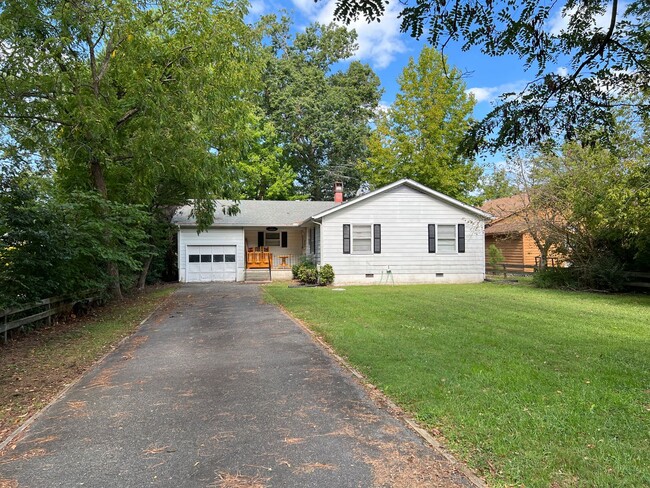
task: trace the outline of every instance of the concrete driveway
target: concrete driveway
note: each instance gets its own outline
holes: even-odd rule
[[[133,335],[41,415],[0,458],[0,487],[134,487],[153,486],[176,487],[364,487],[471,486],[470,482],[449,463],[371,398],[348,371],[338,365],[307,333],[274,306],[262,303],[259,286],[238,284],[185,285]]]

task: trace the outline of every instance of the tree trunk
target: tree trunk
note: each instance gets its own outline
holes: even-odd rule
[[[146,280],[153,256],[149,255],[145,260],[138,280],[137,287],[139,290],[143,290],[145,288]]]
[[[92,158],[90,170],[93,182],[96,189],[106,201],[108,200],[106,183],[103,173],[103,169],[100,163],[96,158]],[[107,265],[107,269],[108,273],[111,278],[110,288],[112,297],[122,301],[123,296],[121,290],[119,274],[119,270],[116,263],[110,261]],[[110,244],[111,236],[108,234],[103,237],[107,244]]]

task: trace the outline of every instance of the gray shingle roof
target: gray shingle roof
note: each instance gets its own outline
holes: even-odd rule
[[[260,200],[240,200],[239,205],[240,212],[236,215],[230,216],[223,213],[224,206],[232,205],[234,201],[219,201],[214,216],[213,226],[273,226],[277,227],[296,226],[313,216],[337,205],[334,201],[282,201]],[[171,223],[183,226],[196,226],[196,219],[191,214],[192,206],[184,206],[179,208],[173,218]]]

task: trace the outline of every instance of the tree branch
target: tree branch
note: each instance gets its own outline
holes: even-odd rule
[[[136,107],[129,110],[116,122],[115,127],[117,129],[118,129],[127,122],[134,116],[141,111]]]

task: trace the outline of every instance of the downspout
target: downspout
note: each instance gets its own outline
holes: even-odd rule
[[[319,286],[320,284],[320,274],[321,264],[323,261],[323,239],[322,224],[319,222],[315,220],[312,221],[319,226],[319,237],[320,235],[319,244],[320,242],[319,249],[320,261],[316,266],[318,274],[317,283]]]
[[[180,224],[177,224],[177,261],[178,281],[181,282],[185,282],[185,277],[184,275],[181,279],[181,261],[180,263],[181,255],[181,228]]]
[[[322,247],[323,238],[322,223],[319,222],[315,220],[312,221],[319,226],[320,233],[319,231],[320,238],[319,243],[320,241],[320,261],[322,264],[323,260],[323,245]],[[317,265],[320,266],[320,264]]]

